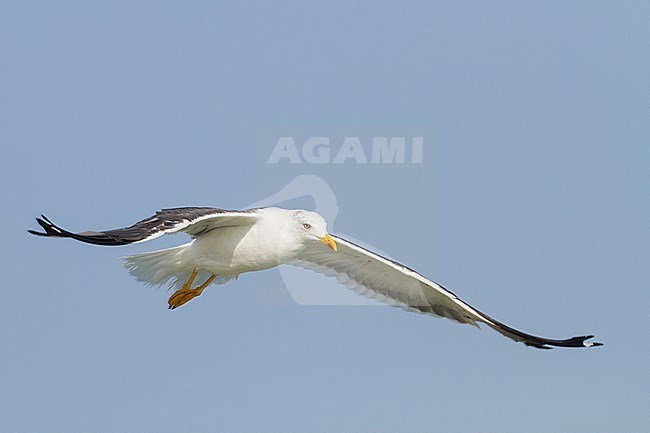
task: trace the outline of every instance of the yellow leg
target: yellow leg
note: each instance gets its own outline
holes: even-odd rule
[[[193,282],[195,278],[198,273],[198,269],[194,268],[188,280],[181,288],[181,290],[185,289],[186,290],[190,289],[191,285]]]
[[[216,278],[215,274],[210,277],[201,285],[193,289],[190,288],[192,283],[198,272],[196,268],[195,268],[186,283],[171,296],[168,301],[169,309],[174,309],[182,305],[201,294],[204,289]]]

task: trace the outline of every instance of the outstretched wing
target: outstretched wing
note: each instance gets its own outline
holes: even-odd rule
[[[335,276],[338,281],[357,293],[382,302],[408,310],[447,318],[457,322],[477,326],[477,322],[481,322],[507,337],[514,340],[536,348],[549,349],[553,346],[562,347],[582,347],[601,346],[601,343],[587,342],[593,335],[580,336],[562,340],[557,340],[534,336],[514,329],[492,318],[467,304],[442,286],[428,279],[411,269],[399,263],[381,256],[342,238],[334,236],[339,251],[332,252],[317,245],[301,254],[298,260],[293,260],[291,264],[315,271],[330,276]]]
[[[236,226],[251,226],[259,219],[256,209],[237,211],[206,207],[183,207],[158,210],[155,215],[124,228],[102,231],[87,231],[79,233],[69,232],[54,224],[44,215],[36,219],[38,223],[45,231],[39,232],[32,230],[28,230],[29,233],[40,236],[72,238],[87,243],[108,246],[116,246],[148,241],[164,234],[182,231],[196,237],[218,228]]]

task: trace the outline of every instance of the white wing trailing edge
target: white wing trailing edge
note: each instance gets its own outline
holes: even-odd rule
[[[253,226],[259,218],[256,209],[237,211],[206,207],[183,207],[158,210],[155,215],[140,221],[128,227],[103,231],[89,231],[78,233],[69,232],[54,224],[44,215],[37,219],[38,223],[46,232],[39,232],[32,230],[28,230],[29,233],[40,236],[72,238],[79,241],[97,245],[110,246],[119,246],[148,241],[166,234],[182,231],[196,237],[215,229],[219,228],[237,226]]]

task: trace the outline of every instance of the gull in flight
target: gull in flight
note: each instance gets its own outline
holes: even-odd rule
[[[222,284],[237,278],[240,274],[272,268],[285,263],[305,268],[333,277],[357,293],[384,303],[411,311],[449,319],[456,322],[476,326],[482,323],[514,341],[540,349],[549,349],[553,347],[595,347],[603,344],[589,341],[594,335],[577,336],[567,339],[549,339],[528,334],[508,326],[469,305],[444,287],[402,264],[384,257],[343,238],[328,234],[326,220],[315,212],[268,207],[240,210],[229,210],[207,207],[185,207],[159,210],[155,215],[124,228],[102,231],[70,232],[54,224],[44,215],[36,219],[45,232],[29,230],[31,234],[48,237],[70,238],[87,243],[106,246],[117,246],[149,241],[165,234],[184,232],[192,238],[191,242],[177,247],[127,256],[124,265],[137,280],[152,285],[169,284],[174,291],[168,301],[169,309],[175,309],[201,294],[210,284]]]

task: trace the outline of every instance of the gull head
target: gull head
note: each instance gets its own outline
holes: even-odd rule
[[[293,230],[299,234],[300,239],[302,239],[306,242],[316,241],[321,243],[334,251],[338,249],[335,241],[327,232],[327,222],[322,216],[314,212],[303,210],[295,210],[293,216]]]

